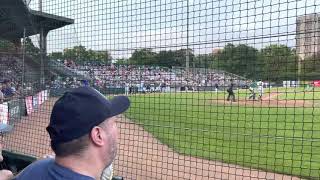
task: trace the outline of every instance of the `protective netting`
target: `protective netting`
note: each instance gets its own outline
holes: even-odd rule
[[[110,98],[117,95],[128,95],[132,103],[130,109],[118,118],[120,137],[118,154],[113,164],[113,174],[130,179],[320,179],[320,1],[314,0],[260,0],[256,1],[242,0],[164,0],[141,0],[137,1],[99,0],[76,1],[70,0],[10,0],[2,0],[0,4],[0,38],[1,122],[14,125],[14,130],[3,138],[7,156],[15,153],[23,157],[23,162],[51,154],[49,137],[45,129],[48,123],[53,103],[67,90],[81,86],[92,86]],[[16,167],[7,162],[2,165],[17,172],[24,167]]]

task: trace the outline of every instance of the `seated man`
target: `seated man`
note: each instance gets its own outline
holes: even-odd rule
[[[9,97],[13,95],[14,95],[14,94],[11,87],[9,83],[6,83],[3,89],[2,90],[3,93],[5,97]]]
[[[117,144],[118,134],[115,120],[115,116],[119,115],[129,108],[130,102],[128,98],[124,96],[114,97],[111,101],[107,100],[104,96],[94,89],[89,87],[80,87],[65,93],[54,105],[47,130],[51,140],[51,147],[55,154],[55,159],[52,158],[40,160],[30,165],[21,172],[16,178],[18,180],[28,180],[32,179],[45,180],[91,180],[100,179],[104,170],[109,167],[115,158],[117,151]]]
[[[6,133],[10,132],[12,130],[12,126],[6,124],[0,123],[0,134],[1,138],[0,145],[0,162],[4,161],[3,160],[2,152],[3,144],[4,143],[3,140],[3,134]],[[0,180],[11,180],[13,177],[13,173],[11,171],[7,170],[0,170]]]

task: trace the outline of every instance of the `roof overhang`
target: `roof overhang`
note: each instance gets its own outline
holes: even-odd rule
[[[14,40],[19,39],[24,37],[24,28],[26,31],[26,36],[30,36],[35,35],[40,33],[42,28],[46,32],[60,28],[74,23],[74,20],[60,16],[55,15],[33,10],[29,9],[27,5],[25,4],[23,0],[0,0],[0,38],[10,40]]]

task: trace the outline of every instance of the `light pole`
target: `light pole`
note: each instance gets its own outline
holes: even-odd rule
[[[45,51],[44,34],[44,30],[42,26],[40,28],[40,44],[39,42],[40,46],[40,84],[41,88],[44,88],[45,81],[44,72],[44,61]],[[39,11],[42,12],[42,0],[39,0]]]
[[[187,43],[186,58],[186,72],[190,71],[189,70],[189,60],[190,62],[189,55],[189,0],[187,0]]]

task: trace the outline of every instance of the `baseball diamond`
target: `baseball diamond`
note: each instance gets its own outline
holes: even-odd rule
[[[320,179],[320,1],[304,0],[297,1],[191,0],[158,0],[122,1],[116,0],[104,1],[88,0],[84,1],[36,0],[0,0],[0,179],[8,180],[41,179],[97,179],[106,180],[183,179],[278,180]]]

